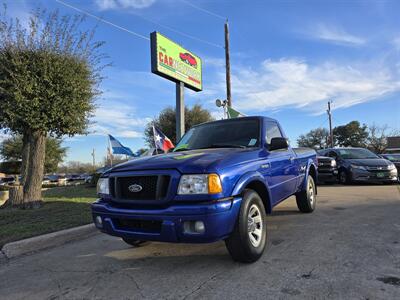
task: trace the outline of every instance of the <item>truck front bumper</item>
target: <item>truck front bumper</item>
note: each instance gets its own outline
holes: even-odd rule
[[[181,243],[208,243],[227,238],[233,230],[239,211],[242,198],[239,197],[208,203],[179,204],[175,204],[166,208],[158,209],[137,209],[119,208],[100,199],[92,204],[92,212],[94,223],[99,230],[110,235],[126,238],[149,241],[156,241]],[[197,221],[202,222],[204,226],[204,231],[199,234],[187,229]]]

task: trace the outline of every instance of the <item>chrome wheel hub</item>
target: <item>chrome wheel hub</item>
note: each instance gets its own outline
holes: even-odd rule
[[[255,247],[258,247],[260,244],[262,239],[263,227],[262,217],[261,212],[257,205],[253,204],[250,208],[249,210],[248,217],[248,233],[251,244]]]
[[[309,199],[311,206],[312,206],[314,202],[315,198],[315,191],[314,186],[311,181],[310,183],[309,181],[308,188]]]

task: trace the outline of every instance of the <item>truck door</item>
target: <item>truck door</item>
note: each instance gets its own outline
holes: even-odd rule
[[[294,193],[296,188],[297,179],[296,156],[292,149],[290,147],[287,149],[283,149],[271,151],[270,150],[268,158],[269,164],[268,172],[264,173],[266,180],[271,192],[272,198],[272,202],[276,203],[286,198]],[[266,143],[270,144],[272,138],[277,137],[284,137],[277,123],[273,121],[265,121],[266,135]]]

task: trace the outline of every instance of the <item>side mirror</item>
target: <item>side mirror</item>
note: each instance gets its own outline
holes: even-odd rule
[[[287,139],[282,137],[276,137],[271,139],[271,143],[269,145],[268,150],[272,151],[275,150],[283,149],[287,149],[289,146]]]

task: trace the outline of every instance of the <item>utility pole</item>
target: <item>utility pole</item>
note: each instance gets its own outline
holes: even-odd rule
[[[91,152],[92,158],[93,167],[95,170],[95,150],[93,147],[92,154]]]
[[[225,49],[226,69],[226,84],[227,100],[227,104],[230,108],[232,106],[231,91],[231,86],[230,67],[230,61],[229,42],[229,32],[228,21],[227,19],[224,26],[225,32]]]
[[[332,122],[331,106],[331,102],[329,101],[328,101],[328,109],[327,111],[329,119],[329,127],[330,143],[330,147],[333,148],[334,146],[333,139]]]

